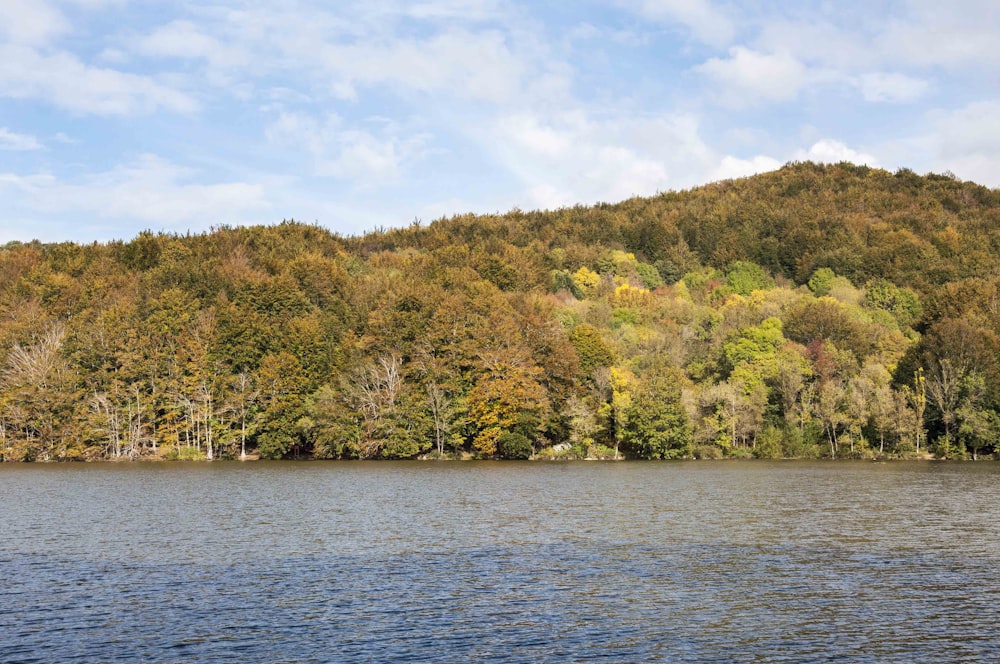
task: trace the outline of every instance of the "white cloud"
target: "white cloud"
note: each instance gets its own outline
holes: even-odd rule
[[[915,101],[926,94],[930,87],[927,81],[896,73],[888,73],[878,72],[861,75],[857,80],[857,84],[865,100],[871,102],[906,103]]]
[[[322,120],[300,113],[284,112],[267,128],[267,138],[272,145],[304,150],[312,156],[314,175],[350,180],[356,188],[374,189],[396,180],[404,167],[422,158],[429,137],[419,133],[408,136],[400,136],[400,131],[391,123],[373,121],[381,126],[378,133],[354,127],[347,127],[339,116],[331,115]]]
[[[65,3],[76,5],[85,9],[92,10],[103,9],[113,7],[122,7],[128,4],[132,0],[60,0]]]
[[[51,136],[52,141],[66,145],[78,144],[81,141],[68,135],[63,132],[58,132]]]
[[[69,23],[61,13],[42,0],[4,0],[0,5],[0,33],[8,42],[27,45],[41,45],[68,31]]]
[[[929,168],[938,172],[950,170],[963,179],[970,179],[994,187],[1000,187],[1000,101],[976,102],[952,111],[934,111],[927,116],[926,133],[914,141],[916,146],[931,153]]]
[[[313,57],[331,77],[331,90],[354,92],[357,86],[384,86],[401,91],[407,90],[428,94],[443,92],[460,99],[485,101],[495,103],[508,103],[520,97],[525,90],[525,80],[532,70],[523,59],[511,51],[506,34],[496,31],[450,30],[422,40],[395,39],[385,42],[363,42],[348,44],[326,44]]]
[[[140,53],[152,57],[206,61],[210,84],[229,86],[236,75],[253,81],[278,74],[312,96],[359,102],[368,91],[378,89],[400,97],[410,94],[441,95],[460,100],[501,104],[526,101],[526,95],[549,94],[552,99],[567,88],[565,69],[550,59],[547,41],[531,29],[521,29],[516,14],[501,12],[507,7],[487,0],[438,0],[420,4],[394,3],[371,5],[338,11],[276,11],[254,7],[235,9],[208,8],[199,11],[198,20],[177,19],[129,42]],[[459,19],[497,19],[488,28]],[[418,20],[428,29],[417,31],[401,23]]]
[[[248,219],[259,220],[262,211],[269,209],[268,200],[261,185],[242,182],[203,183],[204,175],[180,166],[154,155],[144,155],[134,161],[105,172],[87,176],[75,182],[63,181],[50,174],[20,175],[0,172],[0,189],[12,190],[11,196],[23,210],[30,210],[37,218],[68,213],[134,224],[152,225],[164,229],[192,227],[202,228],[211,223],[240,223]]]
[[[713,58],[693,69],[706,76],[714,87],[712,93],[722,104],[735,108],[751,107],[769,103],[789,101],[795,98],[807,81],[807,71],[804,65],[787,53],[776,53],[766,54],[739,46],[729,49],[729,57],[725,59]]]
[[[766,17],[758,35],[753,40],[754,47],[759,51],[789,53],[802,62],[833,68],[840,71],[875,68],[879,61],[878,48],[874,46],[872,37],[855,29],[846,29],[816,16],[811,16],[806,20],[791,20],[775,17]]]
[[[115,48],[105,48],[97,55],[96,60],[109,64],[115,64],[120,65],[129,62],[130,56],[123,50]]]
[[[43,149],[43,147],[34,136],[11,132],[7,127],[0,127],[0,150],[17,151],[30,151]]]
[[[42,99],[56,106],[75,112],[103,115],[123,115],[152,111],[162,108],[172,111],[189,112],[197,109],[197,103],[184,93],[157,82],[151,78],[110,69],[87,66],[71,53],[61,52],[46,56],[27,46],[0,46],[0,97]]]
[[[937,143],[938,150],[943,158],[976,153],[1000,158],[1000,101],[992,100],[983,102],[976,102],[950,112],[938,111],[930,114],[929,118],[931,125],[936,127]]]
[[[955,74],[979,76],[985,81],[1000,67],[1000,7],[994,0],[958,0],[944,3],[937,0],[901,0],[888,12],[879,7],[853,9],[831,4],[837,10],[793,10],[761,16],[761,30],[749,44],[758,52],[786,53],[806,67],[809,75],[805,85],[827,81],[857,91],[865,102],[910,104],[930,97],[935,90],[953,85]]]
[[[415,18],[424,20],[459,19],[481,21],[497,17],[500,13],[500,2],[496,0],[426,0],[422,2],[414,3],[405,10],[407,14]]]
[[[905,11],[889,20],[879,42],[884,57],[911,65],[948,68],[970,66],[993,70],[1000,64],[1000,9],[994,0],[960,0],[944,3],[937,0],[908,0],[904,3]]]
[[[582,109],[551,116],[523,113],[502,118],[488,128],[480,139],[485,147],[494,151],[499,161],[525,188],[527,199],[521,203],[526,206],[548,208],[597,201],[613,201],[696,184],[714,157],[698,136],[698,120],[690,115],[665,116],[650,118],[621,115],[612,118],[596,119]]]
[[[739,178],[775,170],[781,167],[782,163],[772,157],[761,155],[755,156],[749,159],[742,159],[727,154],[721,160],[717,167],[708,174],[708,181],[714,181]]]
[[[753,43],[761,50],[785,50],[806,62],[837,68],[842,71],[902,68],[938,68],[951,69],[971,66],[988,70],[1000,64],[1000,42],[995,38],[1000,30],[1000,12],[995,0],[954,0],[945,3],[938,0],[901,0],[891,12],[873,8],[837,7],[838,11],[821,13],[812,12],[790,19],[783,16],[764,15],[760,32]],[[863,21],[853,20],[860,15],[865,16]]]
[[[134,47],[143,55],[187,59],[204,59],[213,67],[225,69],[249,65],[252,57],[245,49],[221,42],[213,36],[206,34],[195,24],[186,20],[175,20],[157,29],[150,34],[138,40]]]
[[[655,21],[680,24],[688,28],[696,38],[706,43],[717,46],[723,46],[731,42],[735,33],[734,24],[727,15],[717,8],[708,0],[620,0],[620,3],[647,18]]]
[[[23,176],[12,173],[0,173],[0,188],[5,187],[29,194],[36,194],[52,186],[56,181],[54,177],[49,174],[39,174]]]
[[[825,138],[816,142],[807,150],[799,150],[795,155],[795,160],[823,163],[837,163],[846,161],[856,164],[876,167],[880,166],[879,161],[873,156],[867,153],[854,150],[843,143],[833,139]]]

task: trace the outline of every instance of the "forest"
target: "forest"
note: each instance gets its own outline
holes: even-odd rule
[[[291,220],[274,226],[218,227],[201,234],[142,233],[129,241],[90,244],[15,242],[0,247],[0,459],[6,461],[265,458],[370,459],[447,458],[559,459],[800,458],[987,458],[1000,450],[1000,191],[944,175],[793,162],[776,172],[611,204],[488,215],[467,214],[349,237]]]

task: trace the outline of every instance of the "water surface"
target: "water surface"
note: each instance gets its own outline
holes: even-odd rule
[[[488,661],[845,662],[1000,662],[1000,491],[1000,466],[993,464],[752,462],[678,463],[437,463],[343,462],[0,466],[0,662],[173,662]]]

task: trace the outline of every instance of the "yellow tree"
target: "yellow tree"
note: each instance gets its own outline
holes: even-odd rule
[[[538,438],[539,428],[550,408],[547,395],[539,380],[542,371],[533,363],[515,356],[504,356],[499,353],[484,359],[484,369],[468,396],[469,419],[477,431],[472,443],[478,452],[488,456],[496,454],[499,437],[508,431],[516,431],[533,440]]]

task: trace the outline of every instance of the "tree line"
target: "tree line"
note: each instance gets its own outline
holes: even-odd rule
[[[909,457],[975,458],[993,453],[1000,433],[1000,196],[997,191],[945,176],[801,162],[768,174],[620,203],[498,215],[463,215],[348,238],[296,221],[268,227],[221,227],[196,236],[145,232],[130,241],[89,244],[10,243],[0,249],[0,456],[4,461],[165,458],[395,458],[468,456],[514,458]]]

